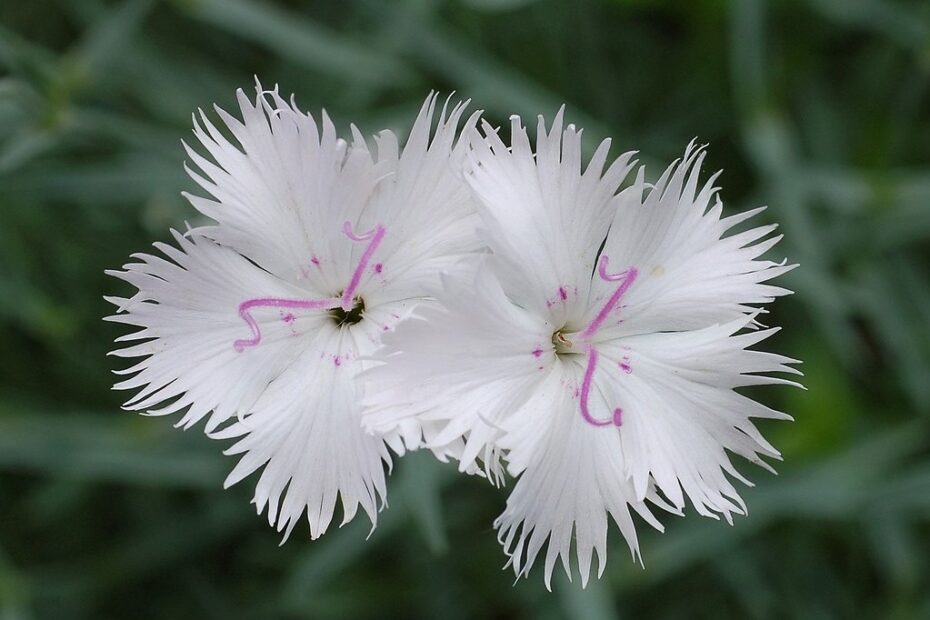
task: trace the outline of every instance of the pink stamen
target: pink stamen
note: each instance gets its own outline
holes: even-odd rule
[[[604,254],[599,261],[598,274],[606,281],[620,281],[620,284],[597,315],[581,334],[582,338],[589,338],[594,335],[617,305],[623,295],[630,287],[638,276],[638,271],[635,267],[631,267],[617,274],[607,274],[606,269],[609,258]]]
[[[387,230],[382,226],[378,225],[371,231],[358,235],[354,233],[351,222],[346,221],[343,226],[343,232],[350,239],[354,241],[371,241],[363,253],[348,285],[343,292],[341,306],[344,311],[350,311],[354,303],[353,299],[363,274],[368,264],[377,248],[383,240]]]
[[[607,255],[601,255],[598,265],[598,274],[604,281],[620,283],[614,292],[592,321],[581,333],[582,339],[587,340],[591,338],[602,325],[609,315],[617,306],[624,293],[628,290],[638,276],[638,270],[631,266],[627,270],[614,274],[608,273],[607,269],[609,260]],[[589,342],[586,346],[587,360],[580,396],[580,406],[582,417],[590,424],[597,426],[606,426],[612,424],[619,427],[622,423],[622,408],[614,408],[611,420],[599,420],[591,416],[588,406],[588,402],[593,376],[597,366],[598,353],[595,347]],[[619,365],[624,372],[632,372],[627,357]]]
[[[582,416],[589,424],[596,426],[606,426],[616,422],[617,416],[615,412],[613,420],[599,420],[591,416],[588,405],[588,400],[591,388],[592,379],[597,366],[598,357],[598,353],[595,347],[589,344],[587,347],[587,364],[584,375],[580,395],[580,408]]]
[[[258,298],[246,300],[239,305],[239,315],[252,331],[252,337],[248,339],[241,339],[234,341],[233,346],[237,352],[242,352],[245,348],[258,345],[263,340],[260,328],[250,311],[258,307],[270,307],[312,310],[328,310],[341,307],[347,313],[354,304],[354,296],[364,272],[373,254],[384,238],[387,230],[379,224],[371,231],[358,235],[354,233],[351,222],[346,221],[343,226],[343,231],[350,240],[357,241],[370,241],[357,266],[348,285],[339,299],[304,299]],[[296,317],[291,313],[281,313],[281,319],[288,324],[293,323]],[[320,259],[315,255],[311,257],[311,264],[320,267]],[[376,272],[381,273],[382,264],[375,265]],[[341,359],[335,359],[336,366],[341,364]]]
[[[258,345],[262,339],[261,331],[251,312],[252,308],[263,307],[271,307],[295,309],[331,309],[339,307],[339,301],[335,299],[294,299],[272,298],[256,298],[244,301],[239,306],[239,315],[250,328],[253,334],[252,338],[236,340],[233,344],[235,350],[240,353],[247,347]]]

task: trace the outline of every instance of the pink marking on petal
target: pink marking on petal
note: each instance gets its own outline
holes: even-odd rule
[[[567,300],[568,296],[566,289],[562,286],[560,286],[558,290],[559,296],[559,298],[563,301]]]
[[[331,309],[339,307],[339,301],[335,299],[294,299],[272,298],[254,298],[242,302],[239,306],[239,315],[252,330],[252,338],[236,340],[233,344],[235,350],[240,353],[247,347],[258,345],[262,339],[261,331],[251,312],[252,308],[263,307],[271,307],[301,309]]]
[[[296,318],[294,314],[289,312],[285,314],[283,312],[281,318],[285,323],[290,324],[294,322]]]
[[[584,330],[580,335],[584,338],[591,338],[601,326],[608,316],[615,308],[623,295],[630,287],[633,283],[638,275],[638,271],[635,267],[631,267],[624,271],[617,274],[608,274],[606,270],[608,258],[605,254],[600,258],[598,271],[600,276],[607,281],[619,281],[620,283],[618,287],[588,326]]]
[[[624,357],[619,363],[620,369],[626,374],[632,374],[632,368],[630,364],[630,361],[628,357]]]
[[[379,274],[382,273],[383,269],[383,265],[382,263],[378,263],[374,265],[374,271]]]
[[[314,256],[311,257],[311,261],[310,262],[317,267],[320,267],[320,261],[318,257],[314,255]]]
[[[346,221],[343,226],[343,232],[350,239],[354,241],[370,241],[370,242],[361,257],[348,285],[344,291],[342,297],[342,309],[347,312],[350,311],[354,304],[354,296],[363,274],[374,253],[383,240],[387,230],[379,224],[372,230],[366,233],[360,235],[354,234],[351,222]]]
[[[532,355],[537,358],[541,357],[543,353],[542,347],[538,347],[532,351]]]
[[[338,367],[341,366],[342,361],[340,356],[336,355],[333,358],[334,365]]]

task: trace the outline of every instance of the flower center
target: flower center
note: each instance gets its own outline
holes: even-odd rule
[[[564,335],[563,330],[564,328],[553,333],[551,340],[557,355],[563,355],[577,353],[579,352],[572,348],[574,343]]]
[[[601,255],[598,266],[598,274],[604,280],[610,282],[619,282],[617,288],[588,326],[580,333],[581,341],[584,345],[587,361],[580,393],[580,412],[585,421],[594,426],[606,426],[612,424],[619,427],[622,423],[622,409],[618,407],[613,410],[611,419],[605,420],[594,418],[590,413],[588,402],[594,374],[596,370],[599,356],[597,348],[590,342],[612,311],[616,308],[625,292],[630,288],[638,275],[638,270],[631,266],[627,270],[614,274],[607,273],[608,256]],[[553,341],[558,351],[559,345],[556,341],[557,336],[571,347],[572,343],[566,340],[559,330],[553,337]]]
[[[341,306],[330,309],[328,314],[338,326],[345,326],[357,324],[362,320],[365,308],[365,304],[363,298],[357,296],[354,300],[354,305],[350,310],[346,311]]]
[[[368,245],[360,258],[347,286],[340,295],[332,298],[316,299],[254,298],[243,301],[239,306],[239,315],[249,327],[252,333],[251,338],[235,340],[233,346],[237,352],[242,352],[245,348],[258,345],[262,339],[261,329],[251,313],[254,308],[265,307],[312,310],[326,310],[338,326],[353,325],[361,321],[365,307],[363,299],[355,294],[371,258],[383,240],[387,230],[379,224],[369,232],[356,235],[350,222],[346,221],[343,226],[343,233],[353,241],[363,242],[368,241]],[[293,315],[288,313],[283,320],[289,323],[294,321]],[[319,260],[315,255],[310,261],[319,266]],[[376,267],[376,272],[381,273],[383,266],[380,262]]]

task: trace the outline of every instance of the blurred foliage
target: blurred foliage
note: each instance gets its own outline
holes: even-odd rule
[[[632,0],[559,2],[524,0],[288,1],[252,0],[34,0],[0,5],[0,618],[342,618],[346,617],[497,618],[737,617],[741,618],[930,617],[930,7],[926,0]],[[765,215],[786,233],[780,251],[802,266],[782,281],[798,294],[774,304],[771,323],[785,326],[772,347],[805,361],[807,392],[773,388],[757,393],[765,402],[794,414],[798,421],[764,429],[786,453],[779,477],[752,471],[758,487],[745,492],[751,513],[733,526],[697,518],[669,519],[666,535],[641,530],[646,570],[631,563],[620,536],[612,531],[609,572],[585,591],[558,576],[554,594],[546,594],[539,574],[514,586],[490,525],[506,495],[419,454],[394,468],[389,507],[371,538],[361,518],[315,542],[296,533],[285,546],[249,505],[250,482],[224,493],[221,482],[232,461],[196,431],[181,433],[166,421],[121,413],[109,371],[119,366],[104,355],[121,329],[98,320],[110,310],[100,297],[120,287],[102,274],[196,215],[178,194],[193,185],[182,175],[180,139],[189,135],[191,112],[214,102],[232,108],[235,87],[251,88],[255,75],[290,92],[310,111],[326,106],[343,128],[352,120],[368,133],[387,125],[402,130],[430,88],[471,97],[493,119],[554,112],[563,101],[590,141],[612,134],[618,148],[640,148],[654,175],[696,135],[711,145],[709,165],[723,169],[724,198],[732,209],[771,204]]]

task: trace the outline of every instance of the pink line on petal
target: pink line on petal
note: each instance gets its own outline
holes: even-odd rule
[[[352,308],[354,295],[357,289],[363,274],[374,253],[382,241],[386,233],[386,229],[379,224],[372,230],[361,235],[356,235],[353,231],[351,223],[347,221],[343,226],[343,232],[353,241],[371,241],[360,259],[349,283],[343,293],[341,306],[343,310],[348,312]]]
[[[240,353],[247,347],[258,345],[262,339],[261,331],[250,311],[255,307],[271,307],[305,309],[331,309],[339,307],[339,301],[334,299],[294,299],[272,298],[254,298],[242,302],[239,306],[239,314],[252,331],[252,338],[236,340],[233,344],[235,350]]]

